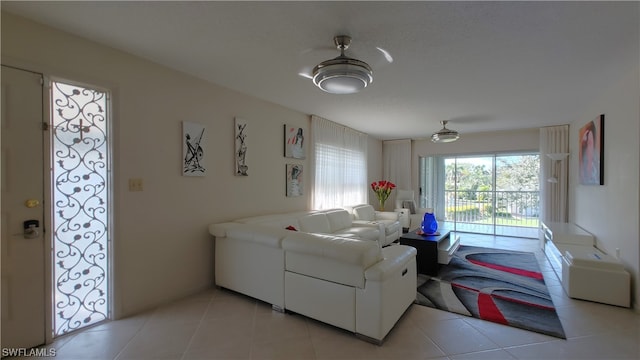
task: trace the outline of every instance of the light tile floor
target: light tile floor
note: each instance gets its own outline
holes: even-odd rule
[[[284,314],[272,311],[270,305],[226,290],[212,289],[136,316],[106,323],[80,332],[59,338],[48,347],[56,348],[56,359],[322,359],[640,359],[640,315],[632,310],[618,307],[571,299],[565,295],[557,278],[538,246],[537,240],[467,234],[461,234],[462,244],[535,252],[567,335],[566,340],[416,305],[412,305],[392,330],[382,346],[373,345],[357,338],[353,334],[295,314]]]

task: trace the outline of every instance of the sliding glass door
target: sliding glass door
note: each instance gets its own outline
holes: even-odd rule
[[[420,205],[424,207],[433,207],[441,224],[455,231],[489,234],[537,238],[539,203],[539,154],[492,154],[479,156],[449,156],[427,157],[420,159]]]

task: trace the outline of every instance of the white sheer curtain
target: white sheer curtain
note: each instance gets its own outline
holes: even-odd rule
[[[445,156],[428,156],[419,158],[419,188],[422,192],[419,197],[419,206],[423,208],[429,208],[434,209],[437,219],[445,219],[445,199],[446,177]]]
[[[348,205],[366,203],[369,186],[367,182],[367,135],[317,116],[311,116],[311,145],[313,150],[311,156],[312,178],[311,209],[326,209]]]
[[[550,158],[547,154],[569,153],[569,125],[555,126],[540,128],[540,151],[541,187],[540,197],[541,221],[566,222],[568,218],[567,204],[568,184],[568,157],[556,162]],[[546,180],[552,177],[558,180],[556,182],[550,182]]]
[[[399,140],[383,141],[383,179],[393,182],[397,187],[397,189],[407,190],[411,190],[411,139],[405,139],[403,140]],[[387,204],[394,204],[397,191],[393,191]]]

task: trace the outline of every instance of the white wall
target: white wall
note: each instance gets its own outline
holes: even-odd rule
[[[309,197],[309,161],[283,158],[283,127],[285,123],[303,127],[308,135],[310,116],[214,85],[150,62],[2,12],[2,63],[22,67],[49,75],[105,87],[113,90],[114,156],[114,241],[116,317],[128,315],[197,291],[213,284],[213,241],[207,230],[208,224],[256,214],[306,209]],[[182,148],[181,121],[197,122],[206,126],[206,155],[207,177],[198,178],[181,176]],[[248,121],[248,177],[234,177],[234,117],[240,117]],[[292,198],[285,197],[285,163],[304,164],[305,196]],[[144,192],[128,192],[128,178],[143,178]],[[369,161],[380,163],[375,140],[371,139]],[[370,169],[375,177],[381,170],[374,166]]]
[[[640,290],[638,285],[640,270],[640,233],[639,229],[640,217],[640,169],[639,165],[640,151],[639,141],[640,135],[640,80],[638,51],[636,47],[635,64],[623,79],[614,79],[608,84],[603,84],[601,96],[593,100],[580,119],[574,119],[570,124],[570,148],[569,221],[575,223],[596,236],[598,246],[611,255],[616,256],[616,249],[620,250],[620,259],[632,274],[633,280],[634,308],[638,308],[637,302],[640,297]],[[580,128],[601,114],[605,114],[604,137],[604,186],[593,186],[580,185],[578,178],[578,132]]]

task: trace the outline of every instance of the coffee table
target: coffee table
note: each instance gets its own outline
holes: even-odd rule
[[[417,229],[402,235],[399,240],[400,244],[412,246],[417,249],[417,256],[416,260],[418,273],[432,276],[436,276],[440,265],[444,264],[448,264],[455,251],[459,248],[460,242],[459,235],[447,229],[440,229],[437,234],[431,235],[421,235],[417,232],[421,229]]]

